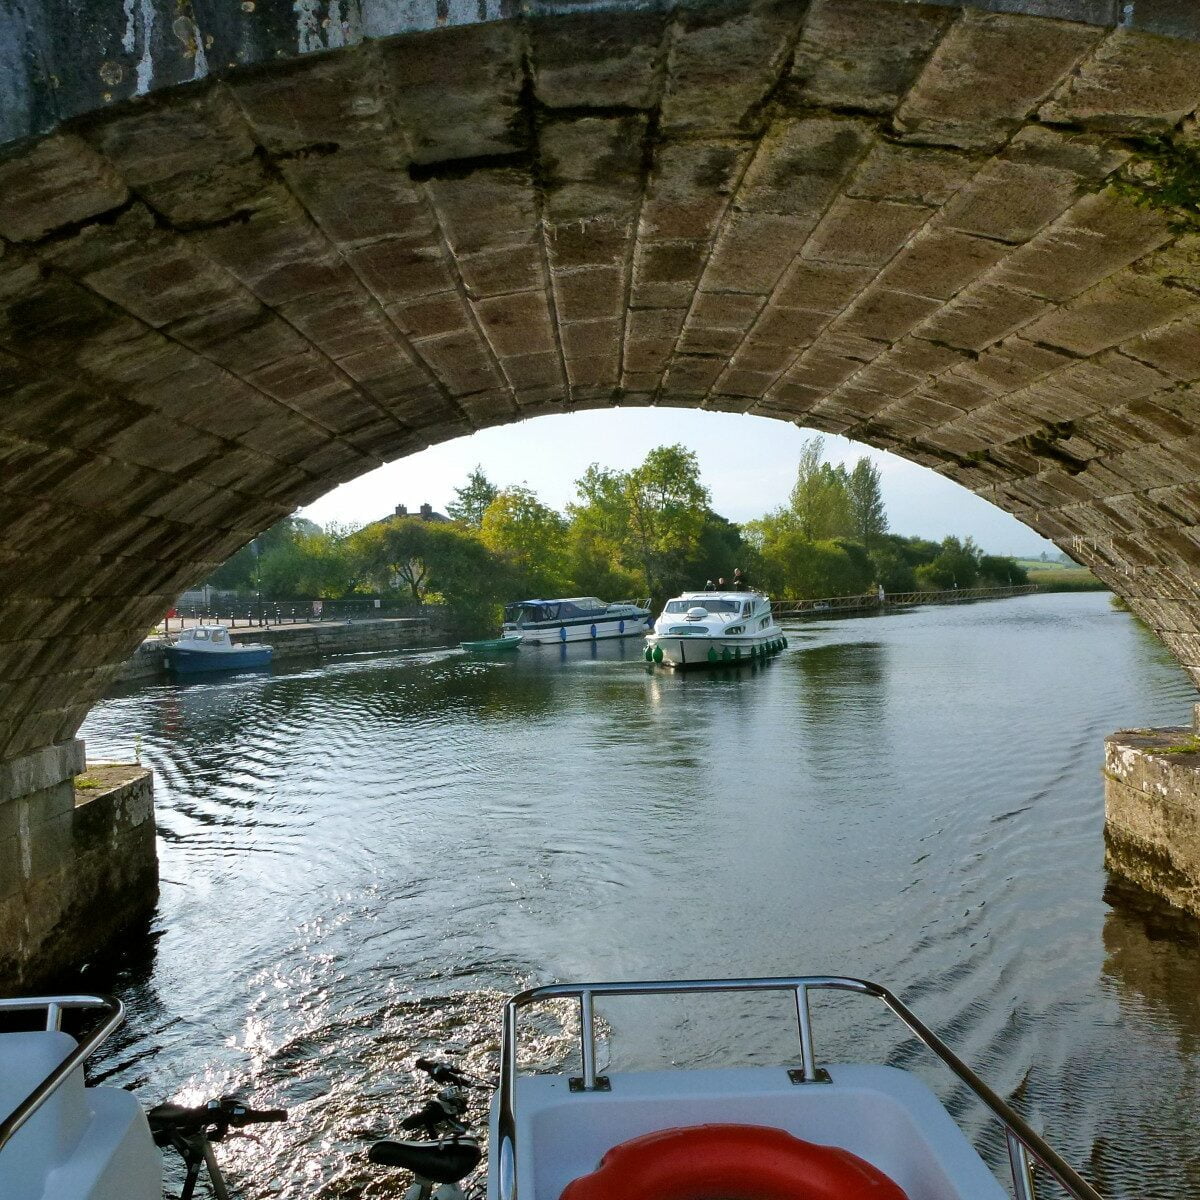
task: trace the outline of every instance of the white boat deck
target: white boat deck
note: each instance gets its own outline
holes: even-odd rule
[[[657,1071],[608,1075],[610,1091],[571,1092],[566,1076],[522,1076],[516,1081],[517,1193],[519,1200],[557,1200],[568,1183],[595,1170],[606,1151],[642,1134],[680,1126],[731,1123],[777,1127],[807,1141],[838,1146],[867,1160],[899,1184],[912,1200],[1005,1200],[1006,1194],[932,1092],[915,1075],[882,1065],[829,1065],[830,1083],[793,1083],[784,1067]],[[489,1200],[500,1200],[495,1155],[489,1173]],[[491,1145],[498,1146],[497,1113],[493,1105]]]
[[[0,1196],[5,1200],[160,1200],[162,1193],[162,1156],[152,1140],[146,1118],[131,1092],[111,1087],[84,1088],[83,1069],[80,1065],[16,1133],[0,1153]],[[0,1034],[0,1119],[6,1118],[31,1090],[77,1048],[74,1038],[60,1031]]]

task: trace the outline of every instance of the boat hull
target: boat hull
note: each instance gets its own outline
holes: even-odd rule
[[[262,669],[269,667],[272,659],[271,647],[260,646],[218,651],[197,651],[173,646],[166,649],[166,661],[171,670],[178,674],[187,675]]]
[[[652,635],[646,639],[650,662],[675,669],[737,665],[758,661],[783,648],[784,634],[780,627],[774,626],[752,636],[690,636]],[[661,659],[655,654],[656,648],[662,651]]]
[[[459,642],[463,650],[474,652],[504,652],[516,649],[521,643],[522,639],[518,637],[503,637],[501,638]]]
[[[536,645],[556,645],[572,642],[592,641],[626,637],[643,637],[651,628],[651,619],[649,614],[643,617],[628,617],[575,624],[563,624],[534,629],[523,629],[519,638],[523,644]]]

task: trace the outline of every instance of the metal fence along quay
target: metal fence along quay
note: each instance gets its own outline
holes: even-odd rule
[[[778,600],[771,602],[775,617],[821,616],[834,612],[875,611],[887,608],[909,607],[914,605],[963,603],[980,600],[1009,598],[1037,593],[1040,589],[1035,583],[1008,587],[958,588],[939,591],[874,593],[796,600]]]

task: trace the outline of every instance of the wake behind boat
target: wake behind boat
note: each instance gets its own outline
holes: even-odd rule
[[[502,631],[505,636],[517,635],[524,644],[558,644],[567,642],[641,636],[649,629],[651,617],[649,608],[640,603],[628,602],[606,603],[595,596],[552,599],[533,599],[507,605]]]
[[[785,647],[786,637],[773,615],[769,598],[756,591],[705,591],[685,593],[668,601],[647,640],[646,661],[677,668],[726,664],[763,658]]]

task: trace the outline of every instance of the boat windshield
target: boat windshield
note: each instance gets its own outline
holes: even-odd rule
[[[732,599],[718,598],[690,598],[672,600],[668,602],[665,609],[665,613],[685,613],[693,607],[701,607],[710,613],[737,613],[741,611],[741,603]]]

